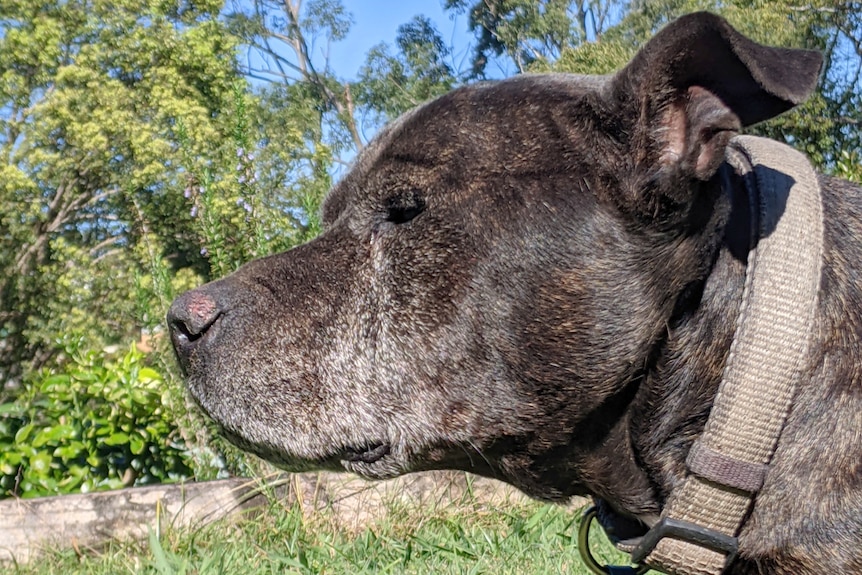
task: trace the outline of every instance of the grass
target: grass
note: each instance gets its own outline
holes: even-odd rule
[[[354,532],[337,527],[331,515],[323,511],[308,517],[298,505],[285,505],[276,500],[270,501],[269,508],[239,522],[218,522],[197,530],[173,530],[159,534],[150,531],[149,541],[138,543],[115,543],[97,552],[55,551],[28,565],[11,569],[17,575],[42,574],[70,575],[75,574],[113,575],[126,574],[183,575],[230,574],[405,574],[451,573],[464,574],[553,573],[586,575],[590,573],[581,562],[577,548],[577,531],[581,513],[571,508],[524,501],[493,506],[478,503],[468,496],[459,501],[421,507],[390,505],[384,518]],[[601,534],[593,533],[591,548],[600,560],[625,565],[625,557],[614,550]]]

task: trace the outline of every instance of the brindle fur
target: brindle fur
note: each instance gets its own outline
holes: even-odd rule
[[[816,84],[821,57],[810,52],[763,48],[747,40],[714,15],[694,14],[670,25],[645,46],[631,64],[613,77],[528,76],[458,89],[407,114],[381,133],[324,201],[324,233],[306,245],[248,264],[232,275],[180,296],[169,314],[175,345],[193,397],[236,444],[289,469],[345,469],[373,479],[433,468],[463,469],[505,480],[535,497],[558,502],[582,493],[601,496],[622,514],[649,520],[658,515],[669,492],[683,477],[685,456],[708,415],[730,347],[742,289],[748,238],[747,201],[739,178],[723,161],[726,143],[741,127],[772,117],[802,101]],[[740,535],[740,557],[731,572],[789,574],[862,573],[862,377],[860,373],[862,189],[846,182],[822,177],[826,233],[816,340],[765,484]]]

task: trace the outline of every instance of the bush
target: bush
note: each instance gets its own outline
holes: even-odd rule
[[[29,497],[109,489],[126,486],[179,480],[192,475],[183,443],[172,420],[164,407],[167,390],[161,374],[144,364],[144,356],[133,344],[123,356],[114,360],[104,352],[81,352],[73,346],[66,346],[67,363],[61,371],[44,371],[31,378],[12,402],[0,405],[0,498],[11,496]]]

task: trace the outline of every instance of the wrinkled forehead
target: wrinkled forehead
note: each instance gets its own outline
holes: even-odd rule
[[[328,195],[323,204],[323,221],[330,220],[351,201],[351,195],[361,188],[359,184],[387,157],[420,164],[434,164],[448,161],[454,155],[465,146],[472,150],[480,147],[490,124],[501,125],[516,122],[522,117],[526,123],[530,116],[566,102],[573,102],[589,93],[602,93],[608,85],[610,77],[572,74],[525,74],[501,81],[479,83],[457,89],[407,112],[388,124],[357,157],[349,173]]]

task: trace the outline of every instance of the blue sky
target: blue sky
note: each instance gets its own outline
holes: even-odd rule
[[[354,24],[347,38],[331,47],[331,65],[339,76],[350,78],[355,76],[364,62],[365,56],[371,47],[382,42],[393,45],[398,27],[419,14],[423,14],[432,20],[448,45],[454,46],[456,52],[453,56],[456,64],[469,55],[470,36],[467,30],[467,15],[459,15],[454,19],[442,9],[442,0],[343,0],[345,8],[353,14]]]

